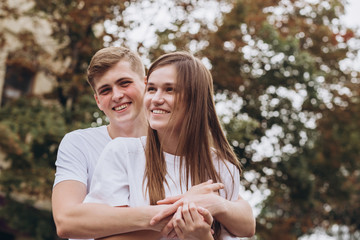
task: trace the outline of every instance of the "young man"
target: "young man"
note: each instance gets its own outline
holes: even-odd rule
[[[73,131],[65,136],[60,144],[56,164],[57,168],[52,197],[53,213],[59,237],[70,238],[78,238],[99,237],[121,233],[118,222],[122,223],[125,230],[130,231],[144,229],[144,225],[140,228],[126,227],[128,221],[124,222],[114,208],[110,208],[104,205],[81,204],[89,189],[94,169],[99,156],[106,144],[116,137],[139,137],[145,135],[146,127],[146,122],[142,107],[145,72],[143,65],[139,56],[125,48],[116,48],[112,47],[102,49],[95,54],[88,69],[88,81],[94,91],[94,96],[98,106],[106,115],[110,122],[108,126],[104,126]],[[138,216],[132,212],[131,216],[134,216],[134,223],[139,225],[143,223],[149,225],[149,220],[144,217],[141,211]],[[100,219],[101,223],[93,222]],[[141,219],[147,220],[140,223]]]
[[[155,231],[161,231],[167,222],[166,220],[154,225],[150,225],[150,220],[159,213],[157,220],[175,212],[179,204],[141,207],[137,208],[115,208],[102,204],[82,203],[89,190],[93,172],[97,161],[106,144],[116,137],[138,137],[146,135],[147,125],[143,109],[143,95],[145,87],[145,72],[142,62],[138,55],[125,48],[119,47],[103,48],[95,54],[90,63],[88,70],[88,81],[94,91],[94,96],[98,106],[109,119],[110,125],[74,131],[65,135],[59,147],[56,165],[56,174],[52,196],[53,214],[58,234],[61,238],[96,238],[130,232],[135,233],[121,235],[119,239],[145,239]],[[219,201],[215,193],[222,184],[205,183],[191,190],[186,196],[189,200],[194,201],[197,205],[210,208],[210,212],[231,232],[236,235],[247,236],[254,234],[255,225],[241,227],[242,218],[241,213],[246,213],[246,218],[252,218],[251,209],[245,201],[239,198],[238,202]],[[171,230],[171,226],[167,226],[163,231],[164,235]],[[152,232],[134,232],[140,230],[152,230]]]

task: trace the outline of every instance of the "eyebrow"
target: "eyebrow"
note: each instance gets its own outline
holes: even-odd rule
[[[170,82],[168,82],[164,84],[159,84],[162,85],[169,86],[173,86],[177,84]],[[152,85],[150,86],[156,85],[152,82],[148,82],[147,85]]]

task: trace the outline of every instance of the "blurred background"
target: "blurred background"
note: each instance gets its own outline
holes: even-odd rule
[[[146,67],[161,54],[177,50],[188,50],[200,58],[212,72],[215,84],[217,109],[228,138],[244,168],[242,179],[244,197],[251,202],[257,217],[257,229],[255,239],[360,239],[360,63],[359,59],[360,33],[354,24],[357,14],[350,18],[345,16],[345,9],[352,11],[354,7],[344,0],[137,0],[1,0],[0,5],[0,240],[27,240],[58,239],[52,217],[50,199],[55,170],[54,166],[58,145],[65,133],[75,129],[107,124],[107,120],[97,108],[91,90],[86,81],[86,70],[92,55],[103,46],[127,46],[140,54]]]

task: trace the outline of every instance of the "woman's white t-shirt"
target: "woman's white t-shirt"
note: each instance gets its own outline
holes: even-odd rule
[[[143,183],[146,161],[144,148],[146,140],[146,136],[141,138],[117,138],[111,141],[105,148],[96,166],[93,176],[89,193],[83,202],[104,203],[113,206],[128,206],[133,207],[150,205],[149,199],[144,187]],[[221,182],[225,185],[225,189],[220,190],[220,195],[229,200],[237,200],[239,194],[240,180],[239,172],[234,165],[228,163],[227,166],[221,161],[218,160],[214,154],[213,163],[221,178]],[[165,153],[165,158],[167,166],[167,173],[166,178],[168,185],[164,185],[166,197],[171,196],[175,196],[186,192],[185,180],[182,178],[182,185],[180,188],[180,164],[179,157]],[[222,239],[238,239],[232,236],[223,228],[222,231]],[[181,174],[184,179],[185,174],[182,168],[183,175]],[[144,185],[146,187],[146,180]]]

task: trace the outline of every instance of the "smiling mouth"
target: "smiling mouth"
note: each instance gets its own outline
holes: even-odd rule
[[[151,112],[155,114],[165,114],[170,112],[163,110],[162,110],[152,110]]]
[[[130,105],[127,103],[125,104],[123,104],[119,106],[113,108],[113,110],[118,111],[120,111],[128,107]]]

